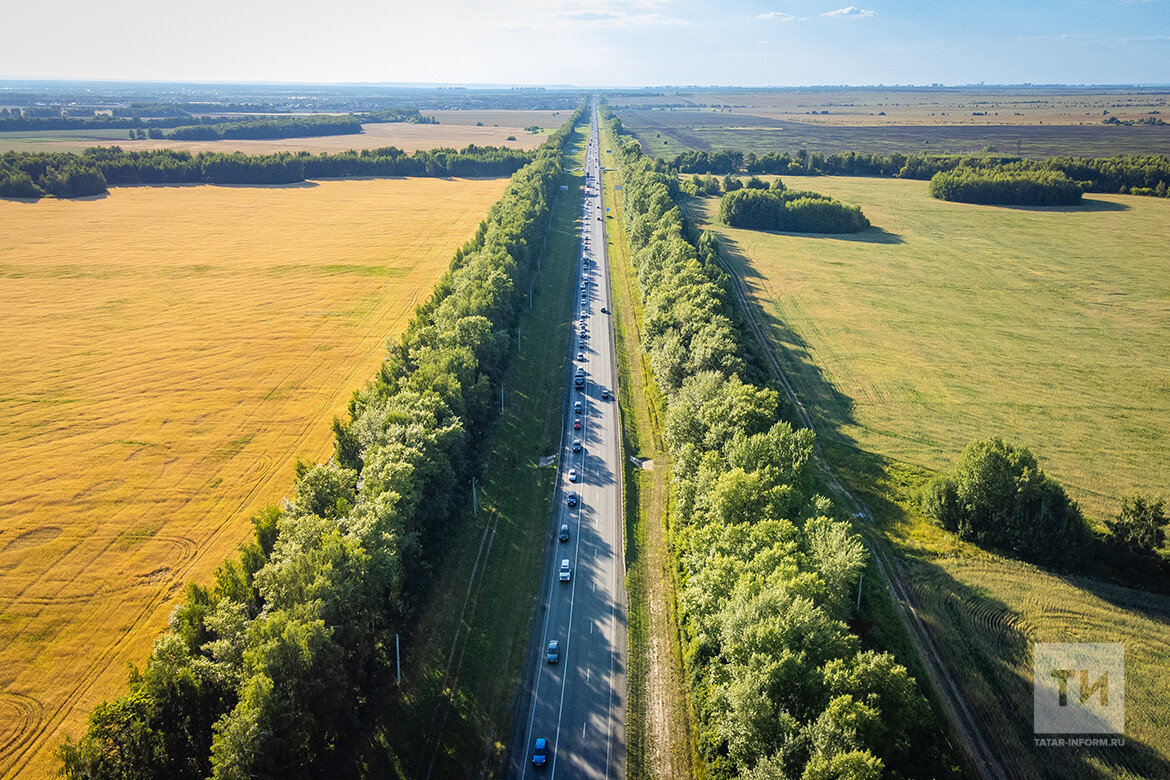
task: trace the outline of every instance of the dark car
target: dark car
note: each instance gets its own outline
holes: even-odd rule
[[[562,524],[559,531],[558,537],[561,542],[568,542],[570,534],[568,524]]]
[[[602,306],[604,307],[601,307],[600,312],[604,314],[608,314],[609,313],[606,307]]]
[[[602,400],[609,400],[610,396],[610,393],[608,389],[603,389],[601,395]]]
[[[581,414],[583,410],[583,406],[581,400],[574,401],[574,412],[577,414]]]
[[[573,452],[580,452],[582,448],[581,442],[578,438],[573,441],[572,448]]]
[[[578,501],[578,494],[574,491],[569,491],[566,496],[566,503],[569,507],[573,507],[577,505]]]
[[[551,640],[548,645],[546,655],[547,662],[551,664],[558,662],[560,653],[559,648],[559,640]]]
[[[548,758],[547,740],[543,737],[536,740],[532,756],[532,762],[535,767],[542,767],[546,765]]]

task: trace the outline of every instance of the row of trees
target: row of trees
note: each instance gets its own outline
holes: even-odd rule
[[[165,134],[166,138],[176,140],[190,140],[213,141],[228,139],[279,139],[283,138],[359,134],[362,129],[362,122],[355,116],[317,115],[270,117],[228,122],[221,122],[179,126]]]
[[[850,151],[826,155],[801,149],[794,153],[774,152],[759,155],[731,150],[686,152],[664,162],[668,168],[680,173],[735,173],[741,166],[735,160],[742,161],[742,168],[751,174],[796,175],[891,176],[928,181],[937,173],[962,167],[980,170],[1012,169],[1016,170],[1063,173],[1086,192],[1109,193],[1131,193],[1165,197],[1170,187],[1170,157],[1163,155],[1127,155],[1099,158],[1063,156],[1037,160],[1002,154],[972,155],[940,155],[892,153],[888,155],[859,153]]]
[[[683,173],[714,174],[729,174],[740,170],[744,164],[744,156],[742,152],[731,150],[721,150],[717,151],[690,151],[682,153],[668,161],[668,166],[673,170]]]
[[[907,671],[888,654],[862,650],[844,621],[850,617],[851,595],[867,559],[860,537],[815,488],[812,431],[794,429],[780,419],[778,392],[745,379],[752,373],[726,276],[717,263],[719,248],[713,235],[705,232],[693,242],[674,199],[680,190],[677,176],[643,155],[637,142],[620,133],[620,123],[610,118],[624,194],[624,216],[645,311],[645,351],[666,401],[665,440],[673,458],[672,545],[682,574],[679,598],[684,655],[698,718],[698,744],[711,778],[878,778],[885,770],[912,774],[923,753],[911,749],[927,724],[929,708]]]
[[[859,207],[846,204],[815,192],[790,190],[777,178],[771,187],[746,187],[730,191],[722,197],[720,204],[720,219],[729,226],[753,229],[808,233],[823,233],[830,234],[862,232],[870,227],[870,222],[862,213]]]
[[[963,166],[934,174],[930,180],[929,193],[932,197],[947,201],[983,204],[1045,206],[1060,206],[1079,205],[1082,201],[1082,187],[1061,171],[1028,169],[1015,166],[979,169]]]
[[[359,176],[462,176],[510,176],[534,158],[532,152],[504,147],[482,147],[470,145],[461,150],[447,149],[418,150],[411,155],[395,147],[317,155],[306,152],[249,155],[242,153],[192,153],[172,150],[126,151],[118,147],[92,147],[77,155],[66,153],[7,152],[0,155],[0,197],[36,198],[45,196],[70,197],[104,193],[109,185],[196,183],[240,184],[287,184],[311,179]]]
[[[70,778],[298,778],[369,775],[373,755],[391,763],[401,705],[393,680],[395,632],[409,629],[417,617],[413,609],[452,526],[465,516],[466,488],[495,409],[494,399],[529,285],[554,193],[561,179],[567,127],[550,136],[530,164],[517,173],[470,241],[457,252],[436,290],[389,353],[376,379],[352,397],[348,419],[335,421],[335,455],[327,462],[310,467],[299,464],[293,498],[255,518],[255,539],[218,569],[213,587],[189,585],[185,602],[173,611],[168,632],[157,641],[143,671],[131,674],[129,694],[94,708],[84,737],[60,747],[64,775]]]

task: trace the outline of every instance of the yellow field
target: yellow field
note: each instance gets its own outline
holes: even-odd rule
[[[442,147],[462,148],[470,144],[528,149],[537,148],[545,139],[545,134],[534,134],[522,128],[533,125],[556,130],[572,111],[431,111],[424,114],[439,118],[440,124],[381,123],[364,125],[362,134],[281,139],[203,141],[149,140],[130,140],[126,130],[44,131],[0,134],[0,150],[78,152],[87,147],[116,145],[128,150],[138,151],[165,148],[201,152],[229,152],[240,151],[251,154],[268,154],[282,151],[337,152],[395,146],[407,152]],[[483,127],[475,126],[476,121],[483,121]]]
[[[190,187],[114,189],[108,197],[80,201],[0,202],[0,460],[6,470],[0,484],[0,777],[48,777],[55,768],[51,753],[66,732],[77,736],[90,707],[124,690],[127,660],[141,664],[188,580],[203,582],[249,533],[252,513],[290,493],[294,457],[321,460],[331,453],[331,419],[381,363],[386,335],[399,333],[507,181],[410,179],[330,182],[269,188]]]

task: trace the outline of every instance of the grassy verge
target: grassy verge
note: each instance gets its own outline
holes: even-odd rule
[[[680,642],[677,628],[675,568],[667,539],[670,463],[662,441],[663,399],[657,388],[641,346],[642,307],[622,219],[622,202],[615,172],[603,174],[604,202],[612,209],[606,220],[611,289],[613,298],[624,455],[654,462],[651,470],[624,459],[627,588],[629,593],[627,752],[627,777],[632,778],[668,777],[679,778],[694,777],[696,763],[692,747],[690,703],[682,671]],[[613,148],[613,139],[603,131],[602,149]]]
[[[541,574],[540,564],[548,533],[555,468],[539,468],[540,457],[556,453],[560,431],[565,358],[570,324],[582,175],[566,173],[563,181],[570,189],[558,197],[541,274],[533,291],[532,308],[520,328],[519,351],[504,382],[504,413],[493,432],[483,481],[478,486],[479,512],[451,542],[450,551],[437,578],[439,585],[410,648],[403,647],[403,684],[410,712],[393,747],[399,754],[392,773],[411,778],[503,776],[506,756]],[[566,170],[581,162],[588,127],[576,131]]]

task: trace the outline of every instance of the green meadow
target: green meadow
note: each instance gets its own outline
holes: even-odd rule
[[[927,182],[876,178],[785,177],[788,187],[815,190],[860,206],[875,227],[859,235],[829,237],[740,230],[714,224],[718,199],[694,201],[695,217],[720,233],[732,264],[762,312],[800,393],[818,419],[823,437],[931,470],[949,467],[967,441],[997,435],[1031,448],[1095,522],[1114,515],[1120,497],[1130,492],[1166,493],[1170,474],[1170,200],[1090,194],[1082,207],[1010,208],[940,202],[927,196]]]

